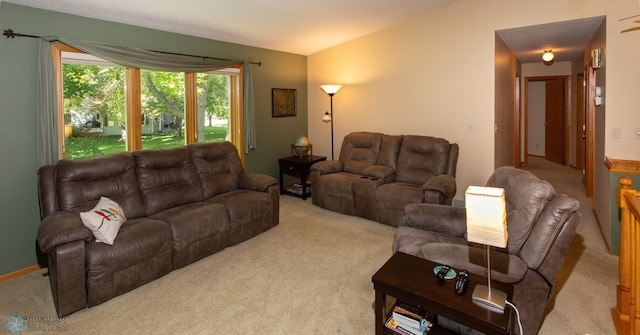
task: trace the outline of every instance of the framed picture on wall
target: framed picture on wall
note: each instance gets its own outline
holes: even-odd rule
[[[297,116],[297,104],[296,89],[292,89],[272,88],[272,117],[280,117]]]

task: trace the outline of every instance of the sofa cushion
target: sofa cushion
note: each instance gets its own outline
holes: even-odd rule
[[[312,182],[312,201],[321,207],[349,215],[355,215],[354,198],[354,182],[361,177],[360,175],[342,172],[320,175]]]
[[[402,141],[397,162],[395,181],[421,185],[431,178],[435,176],[447,173],[449,161],[449,142],[445,139],[426,136],[405,135]]]
[[[82,221],[85,226],[91,230],[97,242],[105,243],[111,245],[112,245],[122,224],[127,220],[123,210],[118,203],[108,198],[102,197],[96,206],[91,210],[87,212],[81,212],[80,215]]]
[[[474,274],[485,276],[487,267],[486,252],[483,247],[468,246],[463,238],[458,238],[405,226],[398,228],[394,242],[394,250],[411,254],[441,264],[447,264],[456,269],[465,269]],[[508,283],[515,283],[520,281],[525,277],[528,267],[519,257],[502,252],[496,248],[491,248],[491,274],[493,280]]]
[[[428,243],[446,243],[466,245],[466,240],[462,237],[451,236],[451,235],[428,231],[420,228],[416,228],[409,226],[399,226],[394,234],[393,247],[393,252],[403,252],[412,255],[424,258],[422,247]]]
[[[203,200],[203,194],[199,179],[188,148],[183,146],[165,149],[142,150],[132,153],[135,160],[139,187],[147,216],[173,207]]]
[[[260,192],[241,189],[224,193],[209,199],[206,201],[224,205],[227,211],[229,219],[229,245],[234,245],[257,235],[267,230],[273,226],[273,210],[271,195],[266,192]]]
[[[378,133],[360,132],[355,132],[349,134],[344,138],[341,149],[339,160],[342,161],[344,173],[345,172],[356,174],[362,174],[363,170],[372,165],[376,164],[381,148],[382,134]]]
[[[486,276],[487,265],[485,248],[449,243],[429,243],[422,246],[421,250],[423,258],[428,259],[437,263],[447,264],[458,269],[465,269],[472,273],[483,276]],[[499,251],[499,249],[491,248],[491,272],[492,280],[507,283],[516,283],[521,281],[525,276],[528,269],[526,265],[519,257]]]
[[[395,170],[397,166],[397,160],[400,149],[404,136],[400,135],[387,135],[382,135],[382,139],[380,151],[376,164],[389,167]]]
[[[128,218],[135,218],[145,216],[145,211],[139,190],[135,168],[135,161],[130,153],[123,152],[108,155],[76,160],[60,160],[57,164],[57,183],[56,188],[59,210],[77,213],[87,211],[93,208],[103,196],[113,199],[121,205]]]
[[[422,203],[424,198],[422,187],[416,185],[399,182],[393,182],[391,183],[383,184],[377,187],[375,191],[375,198],[376,206],[380,208],[389,208],[404,211],[405,204],[414,203]]]
[[[119,232],[118,237],[112,246],[103,243],[89,242],[86,247],[87,283],[88,307],[96,305],[133,289],[162,276],[171,271],[171,262],[173,242],[169,226],[163,222],[146,218],[131,219],[124,223]]]
[[[169,225],[173,241],[173,269],[182,267],[225,248],[228,244],[229,238],[229,217],[226,208],[220,204],[202,202],[192,203],[173,207],[150,216],[150,218],[163,221]]]
[[[486,186],[504,188],[507,208],[508,242],[507,249],[510,254],[518,254],[522,245],[528,237],[533,226],[542,211],[549,202],[555,195],[555,191],[551,185],[546,181],[539,179],[530,172],[512,167],[505,166],[496,169],[489,179]]]
[[[203,142],[187,145],[192,154],[193,162],[203,189],[205,199],[220,194],[238,189],[238,179],[243,170],[237,150],[230,142]]]

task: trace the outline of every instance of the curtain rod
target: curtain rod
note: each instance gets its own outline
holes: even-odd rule
[[[151,50],[146,50],[148,51],[160,53],[167,54],[182,56],[193,57],[205,59],[211,59],[220,60],[231,61],[231,59],[220,58],[204,56],[200,56],[180,53],[167,52],[163,51]],[[7,39],[11,38],[20,37],[41,38],[43,37],[39,36],[17,33],[10,29],[5,29],[3,34]],[[263,65],[261,61],[257,62],[249,62],[247,63],[254,64],[259,66]]]

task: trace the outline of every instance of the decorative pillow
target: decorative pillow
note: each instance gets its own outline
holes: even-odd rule
[[[102,196],[101,198],[95,207],[90,211],[80,213],[81,219],[84,225],[91,230],[97,242],[100,242],[112,245],[122,224],[126,221],[123,209],[113,200]]]

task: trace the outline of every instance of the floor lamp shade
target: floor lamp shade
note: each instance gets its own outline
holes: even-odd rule
[[[508,235],[506,215],[506,205],[504,189],[500,188],[473,186],[469,186],[465,193],[465,199],[467,230],[467,241],[485,245],[486,256],[487,260],[487,268],[488,286],[476,285],[473,292],[472,299],[476,302],[497,310],[503,311],[505,306],[507,296],[504,292],[491,288],[490,246],[503,248],[507,246],[508,239]]]
[[[326,94],[332,95],[338,92],[342,86],[343,85],[320,85],[323,90]]]

